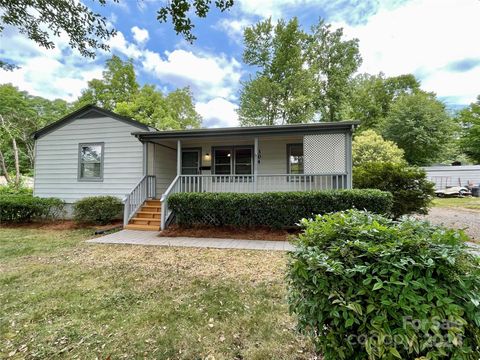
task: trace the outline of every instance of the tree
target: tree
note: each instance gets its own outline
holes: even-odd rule
[[[165,96],[152,85],[144,85],[132,101],[118,103],[114,111],[120,114],[131,117],[138,121],[161,130],[175,130],[200,127],[201,123],[201,117],[195,110],[192,94],[188,88],[178,89]]]
[[[88,82],[87,89],[83,91],[81,96],[76,102],[75,107],[77,108],[87,104],[94,104],[103,108],[113,111],[116,107],[118,103],[132,101],[137,94],[139,89],[139,85],[136,79],[135,71],[131,60],[124,61],[119,57],[115,55],[106,62],[106,69],[104,70],[102,79],[94,79]]]
[[[404,155],[404,151],[397,146],[393,141],[384,140],[381,135],[372,130],[366,130],[355,136],[352,146],[353,164],[355,166],[359,166],[368,163],[375,162],[399,164],[405,164]]]
[[[73,106],[77,109],[87,104],[93,104],[106,109],[129,117],[158,129],[182,129],[198,127],[201,125],[201,116],[196,112],[193,100],[193,96],[189,88],[175,90],[166,95],[156,89],[154,85],[145,84],[142,88],[137,81],[134,67],[131,60],[124,61],[116,55],[106,61],[106,66],[101,79],[94,79],[88,82],[88,86]]]
[[[193,6],[193,11],[199,18],[205,18],[210,10],[211,0],[171,0],[168,4],[160,9],[157,13],[157,19],[161,22],[166,22],[169,16],[171,18],[174,28],[177,34],[182,34],[185,39],[191,43],[197,38],[192,32],[195,26],[192,22],[189,16],[192,12],[192,8]],[[215,7],[223,12],[231,8],[234,4],[234,0],[215,0]]]
[[[462,126],[463,132],[460,141],[460,147],[462,151],[476,163],[480,163],[480,94],[477,98],[476,103],[472,103],[469,107],[461,111],[458,116],[458,120]]]
[[[312,33],[308,36],[307,59],[309,65],[314,74],[316,99],[317,107],[321,113],[321,119],[325,121],[338,121],[342,120],[346,103],[350,93],[350,83],[352,75],[357,71],[362,61],[359,51],[358,39],[347,40],[343,40],[343,29],[341,28],[332,31],[330,26],[320,19],[319,23],[312,27]]]
[[[78,50],[82,56],[94,58],[96,49],[109,50],[107,41],[117,33],[108,26],[106,18],[99,14],[92,11],[79,1],[71,0],[0,0],[0,36],[6,25],[15,27],[22,33],[42,47],[49,49],[56,47],[51,35],[57,36],[63,33],[67,35],[70,47]],[[0,60],[0,68],[13,69],[14,65]],[[102,6],[106,4],[107,0],[97,0]]]
[[[305,66],[304,49],[306,45],[305,35],[299,27],[298,20],[294,18],[288,22],[281,20],[274,27],[270,19],[266,20],[246,29],[244,35],[245,48],[243,56],[245,62],[249,65],[260,68],[255,77],[244,83],[240,96],[240,103],[239,116],[241,125],[267,125],[310,122],[314,114],[313,87],[311,72]]]
[[[420,84],[413,74],[409,74],[392,77],[385,77],[383,73],[377,75],[361,74],[356,76],[351,83],[351,88],[348,113],[347,117],[360,121],[360,129],[380,129],[382,123],[389,113],[392,103],[401,95],[408,94],[412,94],[420,90]]]
[[[52,101],[39,97],[32,96],[25,92],[21,92],[17,88],[10,84],[0,85],[0,165],[2,165],[2,172],[7,174],[8,178],[8,168],[15,168],[16,179],[20,176],[20,170],[25,173],[33,169],[34,159],[34,143],[31,133],[60,118],[66,114],[69,110],[68,104],[62,100],[56,100]]]
[[[444,104],[438,101],[432,93],[418,92],[413,94],[401,95],[392,105],[388,116],[383,127],[382,134],[384,138],[396,142],[398,146],[404,150],[406,159],[410,164],[421,165],[429,165],[441,157],[444,146],[451,140],[454,129],[454,125],[452,120],[446,112]]]
[[[256,74],[243,84],[240,96],[239,116],[241,125],[266,125],[300,123],[306,123],[319,119],[329,121],[337,121],[341,119],[342,109],[347,98],[350,77],[360,64],[357,40],[344,41],[342,29],[332,31],[322,20],[308,34],[300,28],[297,17],[288,22],[281,20],[274,26],[270,18],[244,30],[245,49],[242,57],[245,63],[257,68]]]

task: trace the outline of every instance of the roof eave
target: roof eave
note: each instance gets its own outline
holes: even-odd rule
[[[144,139],[164,139],[187,138],[209,137],[226,136],[251,135],[277,135],[320,132],[326,132],[339,131],[343,132],[352,131],[359,125],[359,121],[346,121],[335,123],[323,123],[292,125],[270,126],[224,128],[218,129],[204,129],[184,130],[168,131],[146,132],[133,132],[132,134],[141,140]]]

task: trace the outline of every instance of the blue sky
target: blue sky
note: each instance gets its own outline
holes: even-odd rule
[[[423,89],[434,92],[450,107],[464,106],[475,100],[480,93],[480,48],[478,39],[480,32],[480,1],[472,0],[236,0],[233,8],[224,14],[214,10],[206,19],[195,19],[197,40],[192,46],[175,34],[170,23],[161,24],[156,21],[156,10],[165,2],[161,0],[120,0],[120,4],[111,4],[101,8],[90,0],[84,0],[85,5],[92,6],[106,17],[119,32],[110,42],[111,52],[125,58],[132,58],[140,83],[152,83],[164,91],[190,85],[194,94],[197,111],[204,117],[204,126],[234,126],[238,124],[236,112],[240,82],[246,79],[254,70],[242,63],[242,28],[268,17],[275,19],[297,17],[306,29],[323,17],[335,27],[343,27],[347,38],[359,38],[363,63],[359,71],[376,74],[382,71],[388,76],[413,73],[421,80]],[[83,58],[69,48],[67,39],[62,36],[56,40],[57,46],[54,50],[42,49],[11,28],[6,28],[0,40],[0,57],[16,62],[21,68],[11,72],[0,71],[0,83],[9,82],[30,93],[52,99],[59,98],[74,100],[90,79],[101,76],[104,62],[111,54],[99,52],[95,60]]]

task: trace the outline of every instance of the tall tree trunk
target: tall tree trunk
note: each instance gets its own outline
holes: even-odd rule
[[[6,166],[4,156],[1,150],[0,151],[0,164],[3,175],[4,175],[7,182],[8,183],[10,183],[10,179]]]
[[[12,137],[12,141],[14,154],[15,166],[15,185],[18,187],[20,184],[20,174],[19,157],[17,144],[16,139]]]

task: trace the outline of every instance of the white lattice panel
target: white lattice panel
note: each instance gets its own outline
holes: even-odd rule
[[[307,174],[322,173],[346,173],[346,134],[318,134],[316,135],[304,135],[304,172]]]

